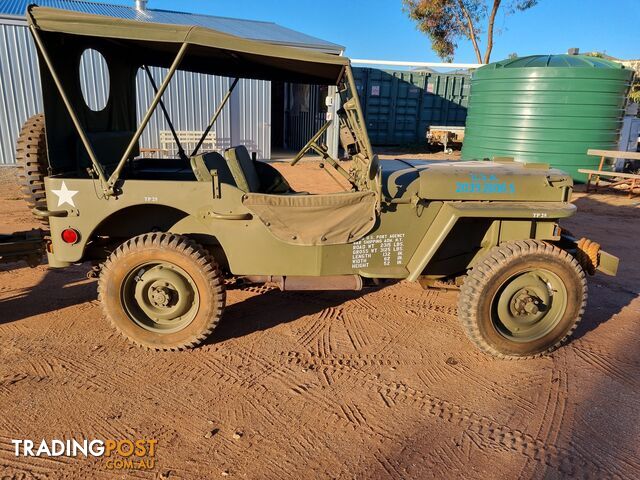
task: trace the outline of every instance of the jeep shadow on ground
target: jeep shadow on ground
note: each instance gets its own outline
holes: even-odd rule
[[[620,261],[617,276],[611,277],[598,272],[595,276],[588,276],[588,302],[584,317],[573,336],[572,340],[580,338],[612,318],[630,304],[640,293],[640,259],[638,255],[637,240],[640,236],[640,210],[636,205],[640,202],[640,198],[628,200],[625,192],[612,193],[609,191],[602,195],[598,193],[580,197],[573,202],[578,207],[578,213],[573,217],[562,221],[562,225],[569,229],[579,238],[584,236],[601,244],[602,249],[618,257]],[[619,205],[602,202],[604,195]]]
[[[0,325],[59,310],[68,307],[91,301],[96,299],[96,282],[87,280],[86,273],[89,268],[88,264],[74,266],[64,270],[48,269],[39,283],[31,288],[18,288],[8,292],[10,296],[0,299]],[[10,269],[29,268],[20,263],[3,265],[0,271],[1,273]]]
[[[204,344],[213,344],[248,335],[294,321],[307,316],[317,314],[323,310],[335,307],[391,285],[395,282],[391,282],[378,286],[366,287],[359,291],[281,291],[275,287],[261,286],[242,287],[246,290],[260,293],[226,307],[219,324]]]

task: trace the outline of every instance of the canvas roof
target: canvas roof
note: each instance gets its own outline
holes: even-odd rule
[[[153,8],[135,9],[132,1],[130,5],[113,4],[102,1],[72,0],[1,0],[0,5],[0,24],[6,21],[17,22],[25,21],[24,16],[28,5],[36,3],[40,6],[57,8],[87,13],[104,15],[145,22],[186,25],[198,25],[245,38],[278,44],[308,48],[331,53],[339,53],[345,49],[343,46],[286,27],[273,22],[242,18],[232,18],[199,13]],[[153,5],[155,1],[148,2]]]
[[[69,40],[79,43],[86,42],[87,38],[102,39],[113,48],[121,48],[135,62],[152,65],[169,66],[182,43],[189,43],[189,49],[181,64],[180,69],[209,74],[271,80],[283,80],[306,83],[337,84],[349,60],[345,57],[304,49],[255,41],[200,26],[152,23],[44,7],[34,6],[29,7],[27,21],[41,31],[55,34],[72,35]]]

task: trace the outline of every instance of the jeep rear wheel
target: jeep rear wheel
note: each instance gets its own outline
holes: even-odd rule
[[[578,324],[586,308],[587,290],[585,274],[576,259],[568,253],[548,243],[532,240],[525,240],[504,244],[489,251],[485,258],[472,269],[461,288],[458,305],[459,315],[467,335],[484,352],[503,358],[531,358],[551,352],[567,340]]]
[[[16,162],[18,169],[18,178],[23,197],[30,209],[38,207],[46,209],[46,195],[44,187],[44,179],[47,174],[48,165],[45,130],[44,114],[40,113],[29,118],[24,124],[19,135],[16,146]],[[38,217],[43,224],[48,225],[47,218]]]
[[[206,339],[216,327],[225,305],[225,294],[222,276],[213,258],[199,245],[184,236],[162,233],[151,233],[136,237],[124,243],[109,256],[102,269],[98,287],[99,297],[106,315],[117,329],[133,342],[147,348],[159,350],[176,350],[194,347]]]

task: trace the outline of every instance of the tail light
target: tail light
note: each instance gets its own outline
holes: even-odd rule
[[[72,228],[68,228],[64,230],[63,229],[61,236],[63,241],[68,244],[72,245],[77,243],[80,239],[80,235],[78,231]]]

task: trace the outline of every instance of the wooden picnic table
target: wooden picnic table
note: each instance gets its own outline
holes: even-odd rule
[[[578,169],[580,173],[588,174],[586,186],[586,192],[589,192],[592,185],[592,179],[594,179],[593,190],[597,191],[600,181],[600,177],[611,177],[612,180],[606,186],[610,188],[616,186],[625,185],[629,185],[629,198],[633,197],[635,188],[640,188],[640,174],[636,174],[603,170],[606,158],[620,158],[634,160],[640,160],[640,152],[618,151],[608,150],[588,149],[587,154],[593,156],[600,156],[601,159],[597,170],[587,169]]]

